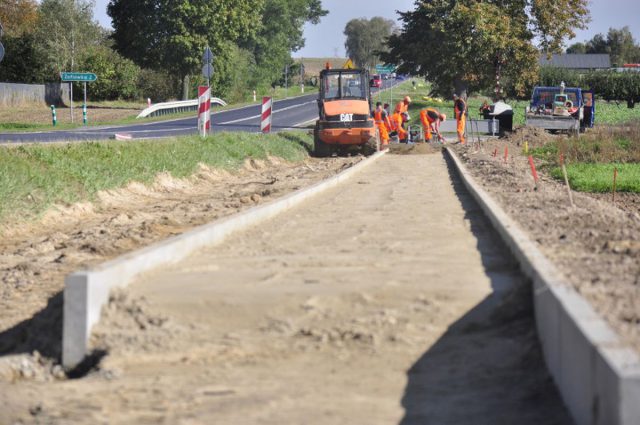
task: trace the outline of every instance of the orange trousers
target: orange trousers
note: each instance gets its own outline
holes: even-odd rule
[[[389,134],[385,124],[381,123],[382,124],[377,124],[379,131],[381,143],[383,145],[388,145],[389,143]]]
[[[457,121],[457,131],[458,139],[461,144],[465,144],[465,139],[464,134],[465,136],[466,119],[466,115],[462,115],[462,117],[458,118]]]
[[[431,141],[432,137],[432,133],[431,126],[429,125],[427,126],[423,126],[424,138],[425,142],[427,142]]]

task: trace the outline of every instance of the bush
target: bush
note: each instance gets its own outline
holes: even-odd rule
[[[131,61],[121,56],[110,48],[102,46],[96,46],[91,49],[81,60],[79,68],[84,72],[90,72],[94,73],[98,76],[98,80],[90,84],[88,88],[92,100],[132,100],[136,98],[138,93],[137,86],[140,72],[140,68]],[[75,91],[80,97],[82,94],[81,84],[77,84]]]
[[[629,107],[633,107],[636,102],[640,102],[640,72],[632,72],[600,71],[581,73],[571,70],[549,67],[542,67],[540,73],[540,85],[547,86],[559,86],[563,80],[568,87],[580,87],[593,90],[596,96],[608,101],[626,101]]]
[[[179,79],[165,72],[146,69],[142,69],[139,75],[138,86],[138,97],[144,99],[150,98],[154,103],[163,102],[170,100],[179,98],[181,94],[180,91],[180,83]]]

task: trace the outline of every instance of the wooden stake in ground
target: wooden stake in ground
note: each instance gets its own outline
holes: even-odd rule
[[[539,178],[537,173],[533,158],[530,154],[528,157],[528,158],[530,166],[534,180],[536,190],[537,188]]]
[[[567,189],[571,207],[573,208],[574,204],[573,200],[572,193],[568,179],[568,177],[564,161],[564,158],[562,152],[560,155],[560,160],[561,166],[563,173],[564,179]]]
[[[508,146],[509,145],[505,146],[504,156],[504,160],[505,164],[507,163],[508,159]]]
[[[618,172],[617,167],[614,167],[613,182],[612,198],[612,202],[615,203],[616,189],[617,182],[617,178]]]

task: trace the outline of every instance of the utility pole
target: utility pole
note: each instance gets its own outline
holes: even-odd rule
[[[5,52],[4,47],[0,41],[0,62],[3,60]],[[0,24],[0,38],[2,38],[3,34],[3,27],[1,23]]]
[[[300,79],[301,89],[301,93],[304,93],[304,80],[305,66],[304,68],[303,58],[301,58],[300,65]]]
[[[288,79],[289,65],[285,65],[285,98],[289,97],[288,96]]]

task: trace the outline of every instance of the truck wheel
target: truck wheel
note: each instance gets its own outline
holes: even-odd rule
[[[314,131],[314,148],[313,152],[315,157],[330,157],[333,153],[333,147],[330,145],[323,142],[320,139],[317,131]]]
[[[379,131],[377,128],[376,131],[375,136],[369,139],[369,141],[364,144],[363,149],[363,153],[365,156],[369,156],[374,154],[379,151],[380,151],[380,136]]]

